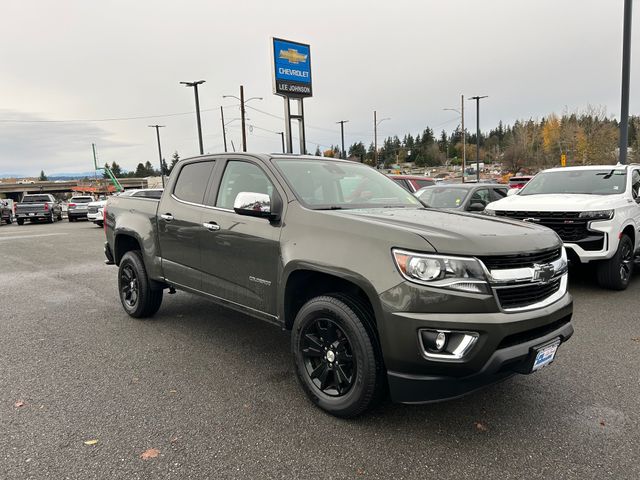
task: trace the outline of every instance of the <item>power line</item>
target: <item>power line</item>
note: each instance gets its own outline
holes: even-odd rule
[[[93,119],[52,120],[32,120],[10,119],[0,119],[0,123],[35,123],[33,124],[42,123],[86,123],[101,122],[124,121],[149,119],[170,117],[191,115],[197,112],[194,111],[144,116],[120,117]],[[218,111],[219,107],[214,108],[200,110],[201,112]],[[234,108],[238,105],[230,105],[229,106],[225,106],[222,108]]]

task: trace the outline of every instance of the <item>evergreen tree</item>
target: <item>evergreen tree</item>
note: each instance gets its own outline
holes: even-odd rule
[[[318,156],[322,156],[322,153],[319,147],[319,145],[316,146],[315,154],[313,155]]]
[[[152,165],[150,161],[147,161],[144,166],[145,177],[154,176],[155,176],[157,172],[155,170]]]
[[[134,175],[134,177],[138,178],[142,178],[148,175],[146,175],[145,165],[141,163],[138,163]]]
[[[115,177],[119,177],[123,175],[122,169],[121,169],[120,165],[113,161],[111,167],[110,167],[112,172]]]
[[[107,172],[107,169],[109,169],[109,164],[107,163],[105,163],[103,172],[102,177],[104,179],[108,179],[110,178]]]
[[[45,173],[44,170],[41,170],[38,180],[41,181],[47,181],[48,179],[48,178]]]
[[[161,165],[161,174],[166,176],[169,175],[170,171],[170,170],[165,159],[163,157]]]
[[[172,160],[169,169],[169,173],[167,174],[170,174],[173,169],[180,159],[179,155],[177,151],[176,150],[172,156]]]

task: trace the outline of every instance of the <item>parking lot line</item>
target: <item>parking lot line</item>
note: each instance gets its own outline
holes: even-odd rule
[[[14,235],[0,236],[0,241],[8,240],[25,239],[41,237],[58,236],[64,236],[69,234],[67,233],[48,233],[44,234],[22,235]]]

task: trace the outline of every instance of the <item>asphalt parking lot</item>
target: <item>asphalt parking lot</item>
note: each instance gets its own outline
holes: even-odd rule
[[[52,478],[324,478],[595,478],[638,479],[640,470],[640,273],[626,292],[601,291],[585,270],[572,271],[571,289],[575,299],[575,336],[560,350],[555,364],[531,376],[519,376],[459,400],[432,405],[408,406],[385,403],[366,416],[350,421],[336,419],[313,407],[297,385],[292,369],[287,333],[186,294],[166,295],[161,311],[151,320],[133,320],[123,312],[116,291],[116,268],[103,265],[103,231],[88,222],[0,226],[0,479]]]

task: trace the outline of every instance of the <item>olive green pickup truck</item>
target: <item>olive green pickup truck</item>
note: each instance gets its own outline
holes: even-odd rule
[[[107,263],[118,265],[118,290],[124,310],[133,317],[150,317],[159,310],[165,289],[186,291],[290,330],[295,371],[303,389],[316,405],[336,416],[350,417],[360,414],[388,393],[396,402],[421,403],[454,398],[518,373],[532,373],[554,361],[559,346],[572,336],[572,299],[567,290],[567,259],[560,239],[551,229],[515,221],[426,208],[414,196],[374,169],[359,163],[317,157],[229,153],[203,156],[178,162],[160,199],[119,196],[109,198],[105,213]]]

